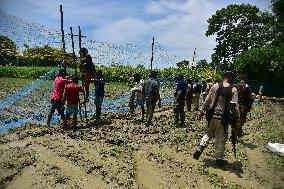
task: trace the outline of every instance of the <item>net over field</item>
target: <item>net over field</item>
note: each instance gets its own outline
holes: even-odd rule
[[[28,122],[36,122],[39,124],[45,124],[46,119],[50,106],[50,96],[53,85],[53,81],[49,79],[58,72],[58,67],[55,68],[36,80],[15,91],[4,98],[0,100],[0,132],[4,132],[11,128],[19,126]],[[0,11],[0,35],[8,37],[14,41],[18,47],[21,53],[27,46],[31,47],[48,45],[60,49],[62,45],[61,42],[61,32],[29,21]],[[87,48],[92,56],[96,65],[109,66],[113,64],[122,65],[131,65],[133,68],[140,64],[150,68],[151,50],[151,40],[144,44],[127,44],[125,45],[115,44],[83,38],[82,42],[82,46]],[[103,104],[103,112],[116,112],[128,110],[129,88],[115,88],[111,85],[106,85],[106,97]],[[154,55],[153,68],[160,68],[173,66],[182,59],[167,52],[166,48],[162,47],[157,41],[154,45]],[[173,79],[161,78],[161,93],[163,98],[162,102],[167,103],[171,101],[170,97],[173,93],[174,85]],[[66,34],[70,32],[66,30],[65,33],[66,48],[67,52],[72,52],[70,36]],[[90,115],[94,114],[95,107],[91,99],[87,104],[87,113]],[[78,40],[75,36],[75,51],[78,56]],[[56,123],[59,119],[58,114],[53,117],[52,123]]]

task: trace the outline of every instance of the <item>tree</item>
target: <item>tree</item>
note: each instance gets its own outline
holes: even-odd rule
[[[58,63],[65,62],[70,65],[73,63],[73,60],[71,52],[70,54],[65,52],[60,49],[54,48],[47,45],[45,45],[42,47],[37,46],[30,48],[26,48],[23,53],[23,56],[26,57],[34,59],[40,59]],[[78,59],[77,56],[76,59]]]
[[[266,44],[261,47],[256,48],[252,48],[248,50],[241,53],[235,60],[236,68],[239,73],[248,73],[252,79],[260,81],[265,81],[263,80],[269,81],[274,83],[277,82],[284,82],[284,77],[283,79],[284,71],[284,40],[283,36],[284,30],[283,32],[284,26],[284,0],[272,0],[272,8],[275,18],[273,21],[273,24],[268,24],[267,28],[269,27],[273,30],[275,34],[272,39],[270,43]]]
[[[282,0],[273,0],[271,1],[272,5],[272,10],[276,18],[275,20],[275,24],[274,24],[276,32],[276,36],[277,36],[273,42],[277,45],[281,45],[284,46],[284,1]]]
[[[187,68],[189,65],[189,61],[185,60],[184,60],[180,62],[179,62],[176,64],[178,68]]]
[[[9,65],[13,63],[14,62],[16,58],[19,54],[18,48],[14,41],[13,41],[8,37],[0,35],[0,65],[5,65],[9,64]]]
[[[200,59],[202,60],[198,60],[196,63],[196,68],[206,68],[210,67],[210,66],[207,61],[206,59]]]
[[[206,34],[206,36],[216,35],[216,41],[218,44],[216,45],[214,54],[212,56],[212,62],[220,68],[227,69],[234,69],[234,66],[232,64],[233,60],[244,51],[253,48],[258,48],[270,42],[272,37],[273,32],[270,26],[272,22],[273,18],[270,14],[266,12],[262,12],[256,7],[248,4],[244,4],[238,5],[233,4],[219,10],[208,20],[209,25]]]

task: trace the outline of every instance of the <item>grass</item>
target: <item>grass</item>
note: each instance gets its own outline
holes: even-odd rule
[[[26,86],[26,85],[30,84],[35,80],[33,79],[13,78],[0,78],[0,87],[1,85],[0,94],[0,100],[2,100],[6,97],[13,94],[14,93],[19,89]],[[110,83],[106,83],[105,88],[106,99],[107,98],[115,98],[120,96],[121,97],[122,96],[130,90],[130,88],[126,83],[116,82],[112,82]],[[52,89],[53,87],[53,80],[48,80],[40,87]],[[90,83],[90,92],[94,91],[94,85]]]
[[[34,79],[30,79],[12,78],[0,78],[0,87],[1,85],[0,94],[0,100],[2,100],[6,97],[12,94],[17,90],[25,86],[34,81]]]

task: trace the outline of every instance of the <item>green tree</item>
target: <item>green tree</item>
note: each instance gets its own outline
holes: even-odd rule
[[[14,41],[12,41],[9,37],[0,35],[0,65],[4,65],[11,64],[15,61],[16,57],[17,56],[19,55],[19,51],[17,46]]]
[[[180,62],[179,62],[176,64],[178,68],[187,68],[189,65],[189,61],[185,60],[184,60]]]
[[[212,62],[220,68],[225,69],[234,69],[232,63],[234,59],[244,51],[253,48],[257,48],[261,47],[271,41],[272,36],[273,32],[270,27],[272,22],[273,18],[270,14],[266,12],[262,12],[256,7],[248,4],[244,4],[238,5],[233,4],[219,10],[208,20],[209,25],[206,34],[206,36],[216,35],[216,41],[218,44],[216,45],[214,54],[212,56]]]
[[[60,49],[54,48],[47,45],[45,45],[41,47],[37,46],[30,48],[26,48],[23,53],[23,56],[26,57],[34,59],[40,59],[49,61],[56,62],[60,63],[64,61],[65,62],[70,65],[73,64],[73,60],[72,55],[71,53],[66,53]],[[76,56],[76,60],[78,59]]]
[[[271,42],[266,44],[261,47],[256,48],[252,48],[248,50],[241,53],[235,60],[236,69],[240,73],[248,73],[252,79],[260,81],[280,82],[284,82],[284,77],[283,79],[284,71],[284,40],[283,36],[284,30],[284,0],[272,0],[272,8],[275,18],[273,21],[273,24],[268,24],[267,27],[270,31],[274,31],[275,34],[272,39]]]

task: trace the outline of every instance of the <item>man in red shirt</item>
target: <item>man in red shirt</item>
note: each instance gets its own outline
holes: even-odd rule
[[[59,72],[58,76],[55,79],[54,84],[54,88],[52,93],[51,100],[52,106],[50,111],[48,115],[47,124],[47,126],[49,126],[53,113],[54,115],[55,110],[57,110],[60,115],[62,120],[65,120],[64,109],[64,105],[62,100],[65,86],[65,84],[67,84],[71,82],[71,80],[66,79],[66,72],[64,69],[60,69]],[[64,124],[65,126],[65,121]]]
[[[72,114],[73,118],[73,130],[75,130],[77,123],[78,108],[78,104],[80,100],[79,94],[80,92],[84,93],[84,91],[80,85],[78,85],[78,80],[80,79],[76,76],[72,77],[72,82],[69,84],[65,86],[65,90],[63,100],[64,102],[67,101],[66,112],[66,116],[65,121],[67,124],[67,121],[70,117]]]

